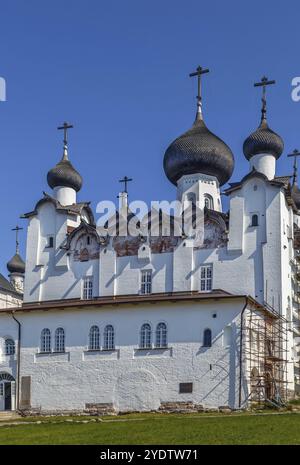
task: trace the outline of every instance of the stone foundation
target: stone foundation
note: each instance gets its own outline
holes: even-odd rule
[[[200,404],[196,404],[192,402],[185,402],[180,401],[176,402],[162,402],[159,409],[160,412],[171,413],[181,413],[204,412],[222,412],[227,413],[233,411],[227,406],[221,406],[217,408],[207,408]]]
[[[112,403],[87,403],[85,406],[84,414],[85,413],[92,415],[112,415],[116,414],[116,411]]]
[[[143,411],[123,411],[117,412],[113,404],[111,403],[85,403],[85,409],[81,410],[44,410],[36,408],[34,409],[23,409],[18,412],[23,416],[83,416],[81,415],[89,416],[120,415],[132,413],[146,413]],[[228,406],[221,406],[214,408],[209,408],[205,407],[201,404],[197,404],[192,402],[177,401],[179,402],[162,402],[158,410],[152,410],[152,412],[163,413],[187,413],[214,412],[229,413],[233,410]]]
[[[17,412],[23,416],[74,416],[85,415],[84,411],[78,410],[42,410],[38,408],[33,408],[29,409],[21,409]]]
[[[18,412],[23,416],[80,416],[84,415],[89,416],[94,416],[115,415],[116,413],[113,404],[105,403],[89,403],[85,405],[85,410],[44,410],[37,408],[26,409],[22,409]]]
[[[164,412],[172,413],[173,412],[187,412],[198,411],[198,410],[197,406],[202,411],[203,411],[203,407],[202,405],[196,406],[198,405],[191,402],[177,401],[179,402],[162,402],[159,408],[159,411]]]

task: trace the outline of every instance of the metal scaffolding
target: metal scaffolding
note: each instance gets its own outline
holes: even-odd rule
[[[288,364],[287,357],[288,344],[287,335],[287,320],[268,304],[264,302],[264,305],[251,309],[246,313],[243,328],[243,354],[245,375],[248,388],[248,400],[254,404],[269,404],[279,406],[283,406],[287,399],[287,368]]]
[[[291,318],[292,322],[292,326],[294,338],[294,352],[295,360],[294,364],[295,386],[295,391],[299,396],[300,390],[300,357],[299,359],[300,351],[300,284],[300,230],[298,226],[294,225],[294,240],[293,244],[294,250],[294,258],[291,262],[292,270],[292,305],[291,309],[292,313]]]

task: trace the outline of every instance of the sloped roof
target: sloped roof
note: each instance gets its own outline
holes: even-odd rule
[[[240,182],[237,182],[229,183],[230,187],[224,190],[223,192],[226,196],[232,192],[241,188],[245,182],[252,178],[259,178],[272,185],[274,185],[280,187],[284,187],[286,190],[289,186],[289,184],[290,176],[278,176],[271,180],[268,179],[267,176],[253,168],[253,169],[242,178]]]
[[[23,295],[19,293],[18,293],[9,281],[0,273],[0,292],[4,292],[12,294],[15,296],[18,296],[19,298]]]
[[[197,291],[185,292],[160,293],[144,295],[131,295],[103,296],[94,298],[89,300],[76,299],[65,299],[49,301],[23,303],[22,307],[18,307],[14,310],[18,312],[49,310],[53,309],[57,310],[61,309],[62,311],[68,308],[74,308],[78,309],[90,307],[98,308],[109,305],[127,305],[160,302],[177,302],[209,300],[234,299],[241,299],[246,298],[256,302],[250,297],[243,294],[232,294],[221,289],[217,289],[206,293],[200,293]],[[0,309],[0,313],[8,310],[5,309]]]
[[[54,205],[55,209],[59,212],[65,212],[69,214],[80,215],[83,209],[87,210],[91,224],[94,224],[94,218],[93,213],[90,206],[90,202],[79,202],[75,204],[65,206],[61,204],[58,200],[53,197],[45,192],[43,192],[44,197],[38,201],[33,211],[21,215],[21,218],[29,218],[33,216],[37,215],[37,211],[39,207],[44,203],[50,202]]]

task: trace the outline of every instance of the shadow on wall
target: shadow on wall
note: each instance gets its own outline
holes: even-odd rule
[[[34,294],[38,288],[48,280],[48,278],[52,276],[52,275],[48,269],[47,269],[45,274],[42,279],[41,277],[39,280],[35,285],[30,291],[30,295],[34,295]],[[62,299],[63,299],[67,298],[70,293],[77,285],[81,280],[81,278],[76,278],[73,282],[68,289],[66,289],[64,295],[63,293]],[[65,270],[61,270],[57,269],[55,278],[58,278],[66,273]],[[40,267],[36,267],[35,271],[39,271]]]
[[[231,408],[238,408],[239,396],[239,343],[239,334],[236,323],[232,323],[231,330],[230,342],[224,354],[216,359],[213,359],[213,353],[211,361],[207,360],[209,367],[202,376],[203,382],[209,377],[211,382],[214,383],[212,388],[203,396],[202,401],[209,400],[210,405],[213,398],[216,407],[223,405],[227,405]],[[196,355],[204,354],[212,349],[209,347],[200,347]],[[241,399],[245,398],[247,390],[247,384],[245,379],[244,382],[244,394]],[[225,337],[223,335],[219,334],[217,339]]]

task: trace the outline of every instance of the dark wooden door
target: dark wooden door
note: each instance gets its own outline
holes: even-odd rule
[[[4,382],[4,409],[7,410],[11,410],[11,384],[10,382],[6,382],[5,384]]]

